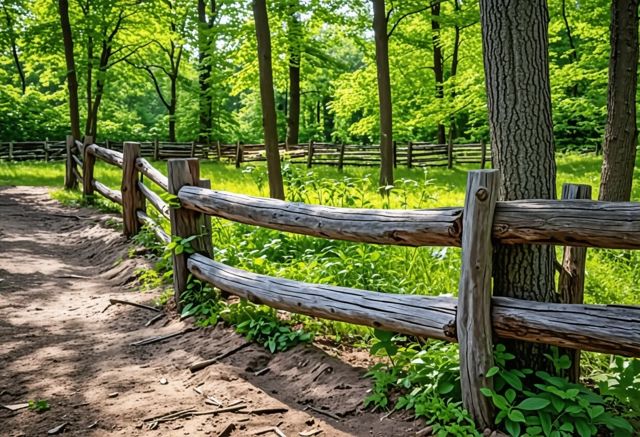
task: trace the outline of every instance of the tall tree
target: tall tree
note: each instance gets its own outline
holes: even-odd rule
[[[289,64],[289,96],[287,127],[287,138],[286,142],[288,146],[298,146],[299,138],[300,110],[300,69],[301,57],[302,29],[300,21],[299,12],[300,7],[299,0],[288,0],[288,9],[287,13],[288,19],[288,27],[287,31]]]
[[[609,74],[606,127],[603,148],[603,160],[599,198],[608,201],[630,201],[637,144],[636,96],[637,88],[638,44],[638,0],[611,0],[611,18],[610,35],[611,49],[609,61]]]
[[[501,175],[500,200],[539,199],[555,199],[555,168],[548,60],[548,13],[546,0],[480,0],[484,65],[490,132],[494,163]],[[494,295],[549,302],[556,300],[554,281],[554,254],[552,246],[516,246],[498,245],[494,269]],[[519,352],[520,363],[530,367],[542,366],[541,346],[529,344],[513,345]]]
[[[210,93],[210,82],[212,69],[211,62],[207,61],[207,55],[212,48],[211,38],[211,34],[217,12],[216,0],[210,0],[207,12],[207,5],[205,0],[198,0],[198,57],[199,79],[199,128],[198,141],[203,142],[208,142],[211,140],[212,122],[212,101]]]
[[[277,122],[273,84],[273,79],[271,49],[271,39],[266,4],[266,0],[253,0],[253,10],[256,33],[259,69],[261,102],[265,145],[270,193],[270,197],[284,200],[285,195],[280,163],[280,159],[278,143]]]
[[[58,0],[58,6],[61,23],[67,72],[67,81],[69,100],[69,104],[71,131],[74,138],[81,139],[80,128],[78,89],[77,74],[76,72],[72,33],[69,17],[69,9],[68,0]]]
[[[3,3],[2,7],[5,17],[11,51],[14,63],[19,76],[21,87],[22,94],[24,94],[26,90],[26,80],[24,70],[20,59],[17,42],[17,37],[16,32],[14,28],[14,20],[9,9],[9,4]]]
[[[373,0],[373,26],[375,37],[378,92],[379,102],[380,138],[381,161],[379,187],[392,186],[394,182],[393,173],[393,148],[392,125],[392,111],[391,88],[389,64],[389,35],[387,29],[388,18],[386,11],[385,0]]]
[[[441,3],[437,1],[431,4],[431,20],[433,51],[433,68],[435,79],[435,95],[436,99],[444,100],[444,63],[442,51],[442,44],[440,38],[440,17]],[[446,144],[446,134],[444,124],[440,122],[437,127],[437,140],[439,144]],[[457,68],[457,54],[455,67]],[[458,43],[456,40],[456,46]]]

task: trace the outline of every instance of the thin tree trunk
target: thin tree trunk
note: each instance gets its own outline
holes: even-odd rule
[[[373,10],[374,14],[373,25],[375,37],[376,49],[377,78],[379,99],[380,133],[380,147],[381,157],[380,178],[379,183],[380,187],[392,186],[394,182],[393,175],[393,148],[392,125],[392,108],[390,75],[388,51],[388,43],[387,22],[385,0],[373,0]]]
[[[207,20],[206,4],[204,0],[198,0],[199,42],[199,85],[200,89],[199,108],[199,136],[198,140],[201,142],[207,142],[211,140],[212,128],[212,100],[210,94],[210,81],[212,69],[211,63],[205,59],[208,52],[211,48],[210,39],[210,32],[213,26],[213,18],[217,12],[215,0],[211,0],[210,5],[210,19]]]
[[[298,0],[289,0],[289,12],[288,16],[289,22],[288,36],[289,52],[289,90],[290,96],[288,100],[287,137],[287,146],[297,146],[299,142],[300,101],[300,74],[301,52],[301,41],[302,35],[300,21],[298,14],[299,4]]]
[[[500,200],[535,199],[555,199],[555,168],[548,60],[548,10],[545,0],[480,0],[485,77],[488,103],[489,123],[494,162],[501,174]],[[494,295],[548,302],[557,301],[554,284],[554,248],[547,246],[500,246],[496,248],[494,275]],[[533,368],[548,368],[540,352],[545,346],[521,343],[510,346],[517,351],[518,361],[515,365]]]
[[[263,115],[263,123],[270,193],[271,198],[284,199],[284,189],[280,163],[280,157],[278,147],[277,118],[273,86],[271,46],[271,42],[267,11],[265,0],[253,0],[253,9],[256,31],[258,54],[261,100]]]
[[[13,21],[8,11],[6,6],[3,5],[7,27],[9,33],[11,48],[12,56],[14,60],[15,65],[19,75],[21,85],[21,89],[23,96],[26,91],[26,80],[23,68],[19,58],[17,47],[16,38],[15,32],[13,26]]]
[[[71,131],[74,138],[81,139],[80,128],[78,97],[78,88],[77,75],[75,67],[75,61],[73,49],[73,42],[68,10],[68,0],[59,0],[58,3],[64,45],[67,74],[67,80],[69,96],[69,104]]]
[[[169,116],[169,142],[176,142],[176,121],[175,117],[177,102],[177,76],[170,76],[171,83],[170,98],[170,102],[168,110]]]
[[[444,65],[442,52],[442,48],[440,40],[440,24],[439,20],[440,16],[440,2],[436,2],[431,5],[431,21],[432,33],[434,73],[435,79],[435,98],[442,100],[444,99],[444,91],[443,87],[444,77]],[[438,144],[447,144],[444,124],[439,123],[437,127],[438,131],[437,138]]]
[[[90,115],[94,112],[92,111],[93,99],[92,91],[93,85],[93,78],[92,74],[93,68],[93,38],[90,36],[88,36],[87,49],[87,60],[88,58],[87,67],[86,94],[87,110],[87,117],[85,127],[85,132],[91,132],[91,126],[92,118]],[[87,16],[84,17],[87,19]]]
[[[561,8],[563,20],[565,26],[565,30],[567,34],[569,44],[571,49],[570,54],[571,62],[576,64],[578,60],[576,48],[571,31],[571,28],[569,24],[567,15],[566,10],[566,0],[562,0]],[[577,97],[579,92],[577,83],[573,85],[571,93],[573,97]]]
[[[456,77],[459,63],[459,52],[461,41],[460,42],[461,32],[461,28],[457,21],[454,27],[454,40],[453,51],[451,61],[450,74],[450,78],[453,79]],[[458,130],[456,116],[452,114],[450,124],[450,133],[452,141],[458,134]],[[451,92],[451,97],[453,101],[456,97],[456,88],[454,83]],[[457,14],[460,8],[459,0],[454,0],[454,7]]]
[[[637,143],[636,100],[638,53],[638,0],[612,0],[611,13],[611,30],[610,34],[611,48],[609,64],[608,109],[603,148],[603,160],[599,199],[609,201],[630,201]]]

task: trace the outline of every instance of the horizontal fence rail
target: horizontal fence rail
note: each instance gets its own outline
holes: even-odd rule
[[[358,242],[414,246],[461,246],[463,208],[439,208],[428,210],[405,210],[341,208],[282,201],[211,190],[192,186],[184,186],[177,195],[183,206],[197,211],[242,223],[313,236]],[[541,200],[534,201],[497,202],[492,231],[493,237],[499,244],[550,244],[623,249],[640,249],[640,203],[620,203],[583,200]]]
[[[196,254],[189,257],[188,270],[199,279],[209,282],[222,290],[258,303],[267,305],[278,309],[378,328],[406,334],[455,342],[457,338],[455,319],[456,315],[457,299],[452,297],[438,297],[392,294],[327,285],[307,283],[253,273],[225,265],[201,255]],[[493,297],[492,324],[497,335],[502,338],[522,340],[593,351],[631,356],[640,356],[640,307],[632,307],[597,305],[575,305],[534,302],[502,297]]]

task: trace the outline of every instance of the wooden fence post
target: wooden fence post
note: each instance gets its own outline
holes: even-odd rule
[[[44,146],[44,156],[45,162],[48,162],[49,160],[49,150],[48,145],[49,141],[47,136],[45,139]]]
[[[66,140],[66,165],[65,178],[64,185],[65,189],[76,189],[78,185],[78,181],[76,177],[76,173],[73,171],[77,169],[75,160],[73,158],[73,151],[75,147],[74,138],[72,135],[67,135]]]
[[[456,321],[458,338],[460,349],[460,368],[463,405],[469,412],[481,430],[493,425],[494,410],[491,399],[483,395],[479,389],[486,387],[492,388],[492,380],[486,376],[493,363],[493,354],[491,312],[491,288],[493,248],[491,238],[491,232],[495,207],[498,196],[499,173],[495,170],[469,171],[463,216],[462,251],[462,268],[459,289]]]
[[[481,168],[484,169],[486,165],[486,145],[482,139],[481,141]]]
[[[407,166],[408,168],[412,168],[412,164],[413,164],[412,160],[413,156],[413,145],[412,141],[410,141],[408,142],[407,153]]]
[[[159,143],[158,139],[154,139],[153,144],[153,159],[154,161],[158,161],[159,159]]]
[[[393,164],[394,168],[397,168],[397,142],[395,139],[393,142]]]
[[[241,163],[243,159],[243,148],[240,142],[241,141],[237,141],[236,146],[236,157],[235,168],[239,168]]]
[[[89,145],[93,144],[93,137],[89,136],[85,136],[83,144],[84,144],[83,153],[83,169],[82,173],[83,181],[83,197],[85,201],[90,202],[94,192],[93,183],[94,166],[96,158],[89,150]]]
[[[190,242],[192,248],[198,253],[208,257],[207,248],[211,246],[207,241],[207,229],[204,221],[205,215],[188,209],[170,207],[171,235],[183,238],[199,236]],[[200,182],[199,173],[199,160],[192,158],[169,159],[167,164],[168,168],[168,189],[170,194],[177,195],[183,186],[199,186]],[[177,255],[174,250],[172,257],[173,263],[173,276],[174,296],[177,309],[180,311],[180,296],[186,289],[189,273],[186,265],[188,254],[183,252]]]
[[[195,141],[192,141],[191,144],[191,148],[190,157],[194,158],[195,156],[196,149],[196,145]]]
[[[313,141],[310,141],[308,146],[307,161],[307,168],[311,168],[313,163],[314,143]]]
[[[582,304],[584,296],[585,268],[587,251],[587,247],[577,247],[565,246],[561,271],[559,276],[558,289],[562,303],[573,304]],[[592,191],[591,186],[587,185],[573,184],[563,184],[562,191],[562,200],[577,199],[592,199]],[[578,382],[580,375],[580,350],[573,349],[563,351],[571,358],[572,366],[568,371],[568,377],[571,381]]]
[[[344,165],[344,161],[345,145],[346,144],[342,143],[339,145],[340,149],[340,153],[339,157],[338,168],[339,170],[343,170]]]
[[[216,149],[217,157],[218,161],[221,161],[222,155],[221,144],[219,140],[216,143]]]
[[[14,144],[11,140],[11,142],[9,142],[9,161],[13,161],[14,149]]]
[[[451,169],[453,165],[453,139],[452,130],[450,130],[449,135],[449,137],[447,145],[447,166],[450,170]]]
[[[137,181],[139,177],[139,172],[136,166],[136,160],[141,156],[140,149],[140,143],[130,142],[123,143],[123,167],[121,188],[122,198],[123,228],[123,232],[125,236],[130,237],[138,233],[140,229],[140,224],[136,214],[138,210],[145,211],[145,198],[138,187]]]

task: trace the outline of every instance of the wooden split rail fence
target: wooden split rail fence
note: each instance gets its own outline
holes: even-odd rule
[[[478,170],[469,173],[464,207],[417,210],[389,210],[338,208],[289,202],[212,190],[200,179],[198,159],[173,159],[168,161],[168,178],[139,156],[140,146],[136,143],[125,143],[123,154],[93,144],[68,141],[69,155],[66,186],[72,188],[75,177],[82,181],[83,191],[87,197],[97,192],[122,206],[125,235],[134,235],[143,224],[148,224],[162,241],[197,236],[191,243],[197,253],[173,255],[175,300],[178,307],[190,273],[224,291],[273,308],[407,334],[459,343],[463,401],[478,425],[483,428],[493,423],[492,404],[479,390],[492,384],[486,374],[493,364],[493,339],[522,340],[576,349],[640,357],[640,306],[588,305],[580,303],[547,303],[492,296],[491,286],[493,245],[536,244],[570,246],[567,250],[591,247],[618,249],[640,249],[640,204],[603,202],[587,200],[538,200],[498,202],[498,173],[494,170]],[[450,246],[462,248],[462,267],[457,298],[391,294],[322,284],[307,283],[253,273],[212,260],[210,215],[240,223],[311,236],[364,243],[411,246]],[[123,168],[121,191],[111,190],[92,178],[95,158]],[[142,175],[179,199],[179,208],[165,203],[141,181]],[[145,202],[152,204],[161,216],[170,220],[172,238],[145,212]]]
[[[410,142],[406,143],[394,143],[393,155],[394,165],[405,165],[409,167],[446,166],[450,168],[455,164],[480,164],[482,169],[491,164],[491,149],[485,143],[462,144],[434,144],[423,142]],[[139,143],[141,156],[155,160],[165,160],[173,158],[188,158],[215,159],[232,163],[237,167],[244,163],[266,161],[265,144],[244,144],[240,142],[233,144],[205,144],[194,142],[175,143],[171,142],[150,141]],[[307,144],[287,147],[284,143],[279,146],[282,157],[287,157],[291,163],[311,166],[324,165],[335,166],[341,169],[347,166],[380,166],[380,145],[337,144],[333,143],[311,142]],[[8,142],[0,143],[0,160],[9,161],[40,160],[64,160],[66,147],[63,141]],[[122,153],[124,143],[106,140],[98,146]]]

